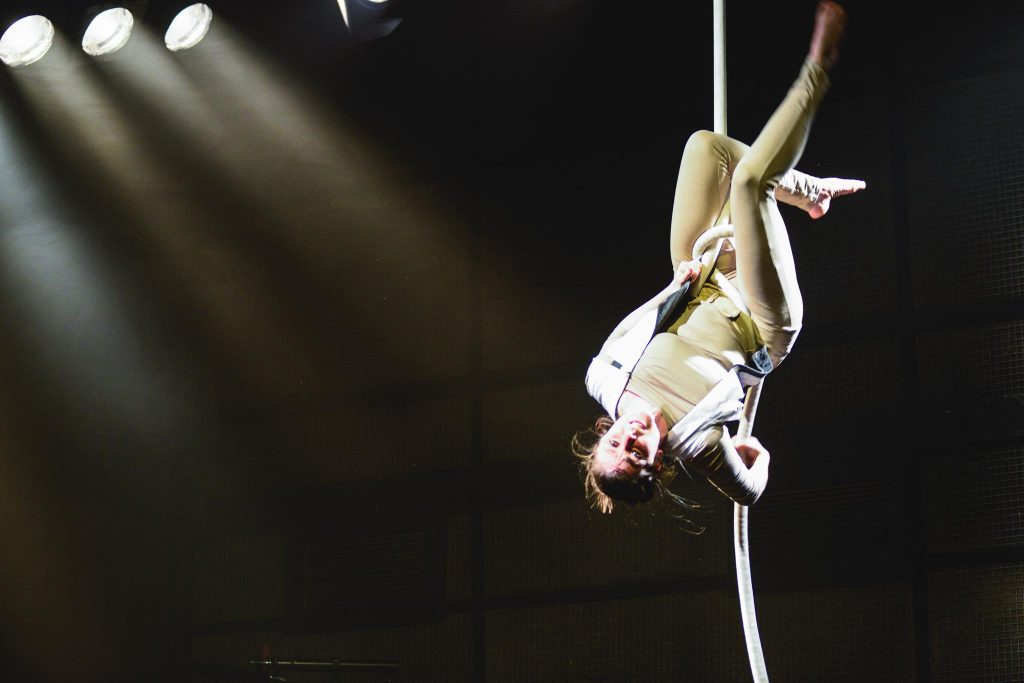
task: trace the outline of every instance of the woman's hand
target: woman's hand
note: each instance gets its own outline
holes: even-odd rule
[[[701,271],[701,263],[697,260],[691,261],[684,261],[679,264],[675,271],[675,281],[680,287],[688,282],[695,282],[699,278]]]
[[[767,461],[770,457],[768,450],[760,443],[758,439],[752,436],[735,438],[733,443],[736,450],[739,455],[748,468],[752,467],[757,458],[764,457]]]

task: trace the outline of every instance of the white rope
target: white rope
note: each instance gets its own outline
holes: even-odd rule
[[[695,242],[692,250],[694,259],[701,260],[703,256],[714,248],[714,243],[733,236],[733,226],[728,223],[723,223],[712,227],[700,235]]]
[[[750,562],[748,524],[748,507],[735,503],[734,508],[734,549],[738,592],[744,636],[754,683],[769,683],[757,624]],[[695,242],[693,253],[694,259],[701,259],[707,253],[718,253],[723,240],[733,235],[733,225],[725,223],[713,227],[703,233]],[[744,411],[737,433],[737,438],[751,435],[763,380],[748,389],[744,404]]]
[[[714,92],[714,129],[716,133],[727,134],[726,46],[725,39],[725,0],[713,0],[714,6],[713,10],[714,18],[713,32],[714,54],[713,62]]]
[[[748,528],[748,507],[735,503],[734,508],[734,549],[738,592],[745,639],[752,676],[755,683],[768,683],[768,676],[760,641],[756,615],[750,563]],[[737,437],[750,436],[763,380],[748,389],[744,404],[744,414],[737,432]]]
[[[738,590],[744,633],[754,683],[768,683],[768,678],[757,626],[750,566],[748,534],[748,512],[745,506],[735,504],[734,519],[734,544]],[[715,132],[727,135],[726,49],[725,32],[725,0],[713,0],[714,86],[714,116]],[[749,435],[754,421],[761,383],[757,383],[749,389],[745,402],[744,416],[736,436]],[[721,249],[721,241],[725,237],[713,236],[708,242],[717,242],[716,249]],[[699,258],[702,252],[698,252],[695,245],[694,258]]]

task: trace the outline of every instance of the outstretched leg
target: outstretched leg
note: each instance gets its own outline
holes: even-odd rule
[[[794,166],[802,154],[817,108],[828,89],[827,69],[838,59],[838,47],[845,23],[845,13],[836,3],[826,1],[819,3],[810,50],[798,78],[733,172],[730,198],[736,245],[737,283],[773,361],[777,365],[788,355],[802,324],[803,306],[787,231],[774,196],[774,190],[779,178]]]

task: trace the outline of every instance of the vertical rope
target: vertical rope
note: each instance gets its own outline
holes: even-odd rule
[[[713,72],[714,82],[714,132],[727,135],[727,110],[725,20],[725,0],[713,0],[714,8],[713,36],[714,48]]]
[[[748,509],[744,506],[735,503],[734,518],[734,545],[738,592],[745,640],[754,683],[768,683],[768,678],[757,626],[750,566],[748,530]],[[714,86],[714,131],[721,134],[727,134],[727,95],[725,21],[725,0],[713,0]],[[760,382],[749,389],[745,400],[743,417],[736,437],[751,435],[761,386]],[[726,214],[720,221],[729,219]]]
[[[734,549],[738,592],[745,639],[752,676],[755,683],[768,683],[768,676],[760,641],[755,608],[750,562],[748,530],[748,507],[735,503],[734,508]],[[763,381],[748,389],[744,404],[744,413],[737,431],[737,437],[751,435]]]

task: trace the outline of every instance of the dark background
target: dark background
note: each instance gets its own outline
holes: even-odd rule
[[[0,72],[0,388],[0,660],[5,681],[240,680],[256,657],[397,661],[400,672],[344,678],[371,681],[749,681],[733,575],[731,509],[703,482],[678,482],[679,492],[708,504],[703,537],[688,536],[668,505],[602,517],[586,503],[568,441],[600,412],[583,387],[585,368],[613,325],[669,278],[668,225],[679,154],[691,131],[712,126],[711,4],[542,0],[402,2],[400,27],[384,39],[360,42],[348,38],[334,0],[285,3],[213,2],[214,26],[199,47],[172,55],[159,43],[170,4],[133,3],[142,22],[123,51],[90,59],[75,48],[86,3],[5,3],[3,9],[51,12],[64,38],[36,65]],[[806,303],[806,326],[794,354],[766,383],[755,432],[774,455],[770,488],[751,512],[751,540],[761,637],[769,673],[778,681],[1010,681],[1024,678],[1024,521],[1019,510],[1024,496],[1024,20],[1010,4],[850,3],[848,38],[800,168],[816,175],[864,178],[869,190],[837,202],[821,222],[785,206]],[[732,3],[728,6],[729,133],[751,141],[800,69],[815,3]],[[288,680],[332,680],[325,674],[287,675]]]

